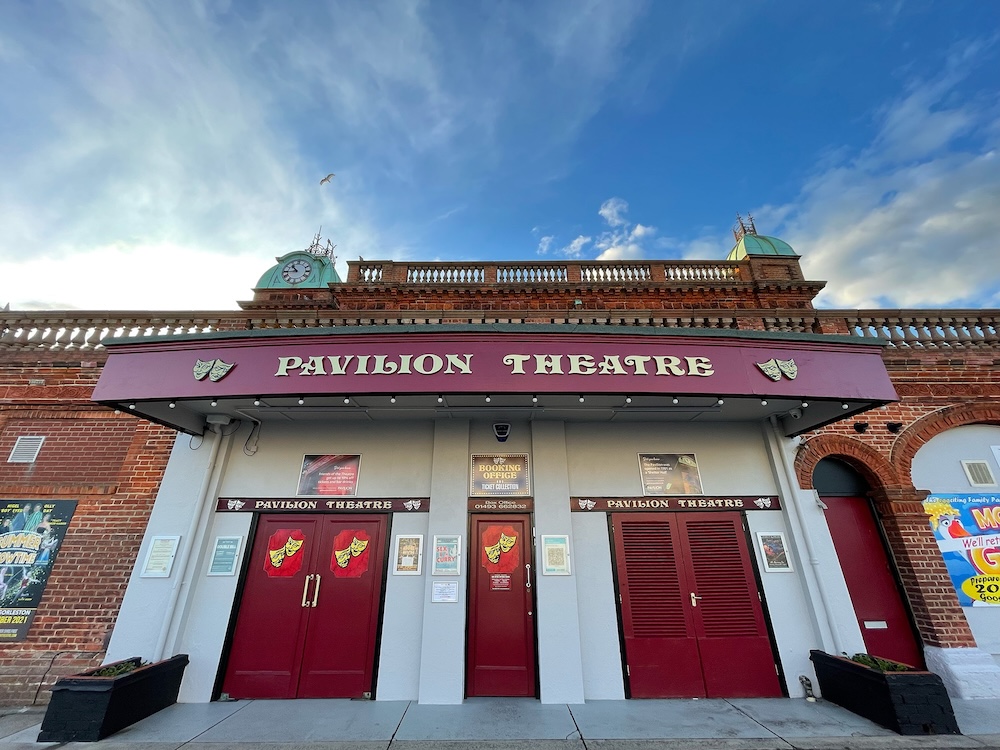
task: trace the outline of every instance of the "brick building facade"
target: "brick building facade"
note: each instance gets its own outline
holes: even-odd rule
[[[800,497],[810,498],[816,467],[833,458],[864,481],[929,668],[945,674],[955,695],[1000,695],[997,647],[972,630],[966,607],[960,606],[922,503],[929,492],[950,490],[914,484],[914,464],[921,449],[955,428],[1000,425],[1000,312],[987,310],[816,310],[812,302],[824,283],[804,279],[796,255],[735,251],[726,262],[653,261],[510,263],[414,263],[351,261],[344,283],[259,287],[240,312],[0,312],[0,460],[10,455],[19,437],[45,437],[34,462],[0,462],[0,499],[8,503],[74,499],[78,504],[25,638],[0,644],[0,704],[45,703],[47,686],[60,677],[104,660],[129,581],[141,588],[135,570],[168,462],[192,438],[175,432],[162,398],[144,410],[123,402],[96,404],[91,399],[112,347],[103,344],[112,339],[129,344],[232,335],[342,332],[412,335],[423,330],[489,337],[488,330],[588,332],[597,341],[603,333],[671,329],[674,333],[798,341],[822,348],[821,338],[882,343],[881,358],[899,400],[858,402],[841,414],[816,419],[818,427],[794,434],[771,454],[787,451]],[[778,413],[754,405],[754,413],[733,412],[733,423],[784,423],[790,410]],[[384,389],[350,397],[358,404],[390,396]],[[222,677],[228,646],[205,673]],[[322,395],[327,410],[342,394],[333,386]],[[491,407],[481,405],[470,419],[492,421]],[[804,547],[791,519],[786,527],[793,546]],[[791,678],[782,693],[793,696],[796,670],[784,665]],[[950,655],[961,652],[965,665],[958,668]],[[824,646],[852,640],[834,635]],[[184,643],[181,623],[172,643]],[[987,435],[987,443],[1000,446],[1000,436]],[[421,672],[412,677],[415,686],[428,678]],[[797,635],[787,641],[796,644],[810,637]],[[245,533],[248,548],[256,525]]]

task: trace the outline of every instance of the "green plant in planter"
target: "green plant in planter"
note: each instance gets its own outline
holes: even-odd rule
[[[863,665],[881,672],[900,672],[913,671],[915,668],[909,665],[875,656],[865,653],[856,653],[852,656],[848,656],[846,652],[842,652],[844,656],[855,662]]]
[[[113,663],[85,673],[89,676],[100,677],[115,677],[129,673],[137,669],[142,666],[146,666],[152,663],[147,661],[138,662],[131,660],[127,660],[119,662]]]

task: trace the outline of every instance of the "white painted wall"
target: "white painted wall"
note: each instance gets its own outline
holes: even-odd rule
[[[693,452],[697,455],[706,495],[781,494],[787,507],[788,480],[773,460],[759,425],[514,422],[508,442],[498,444],[490,420],[442,420],[435,422],[264,423],[254,455],[245,455],[246,429],[242,429],[219,454],[217,478],[209,477],[210,444],[192,451],[186,435],[175,444],[146,535],[185,534],[199,515],[198,494],[207,484],[210,496],[200,510],[214,507],[217,496],[293,497],[304,454],[361,453],[358,497],[431,497],[430,513],[394,514],[390,534],[425,534],[424,570],[421,576],[388,576],[376,692],[378,700],[414,700],[434,704],[458,704],[464,699],[467,601],[469,456],[480,451],[530,454],[537,534],[571,534],[572,576],[535,576],[539,674],[542,702],[575,703],[588,699],[620,699],[625,695],[607,518],[605,514],[570,513],[569,496],[640,496],[637,453]],[[208,513],[190,556],[167,641],[191,657],[180,700],[199,703],[210,699],[236,594],[237,577],[209,577],[205,573],[214,536],[233,533],[244,536],[243,555],[249,546],[250,514]],[[799,550],[802,529],[822,522],[822,513],[811,496],[798,499],[809,518],[790,517],[787,512],[748,512],[752,531],[785,531],[797,572],[763,574],[764,589],[791,695],[801,694],[796,675],[808,672],[808,648],[823,646],[823,620],[808,576],[835,563],[831,543],[814,545],[811,561]],[[109,650],[109,659],[150,654],[156,644],[177,579],[140,579],[134,573]],[[457,604],[431,603],[430,549],[434,534],[462,534],[464,556]],[[856,624],[849,608],[843,620]]]
[[[997,445],[1000,450],[1000,427],[989,425],[968,425],[951,429],[934,437],[918,450],[913,462],[911,475],[914,487],[936,493],[1000,494],[1000,487],[977,487],[971,486],[961,464],[961,460],[980,460],[988,463],[995,477],[1000,481],[1000,467],[996,453],[990,448]],[[1000,606],[979,605],[963,609],[979,648],[989,653],[1000,667]]]

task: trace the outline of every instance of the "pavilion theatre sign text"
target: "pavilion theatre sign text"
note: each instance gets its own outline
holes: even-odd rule
[[[707,377],[716,373],[711,360],[705,356],[685,356],[628,354],[624,355],[610,354],[601,355],[581,354],[505,354],[501,359],[509,375],[565,375],[686,376]],[[274,377],[293,376],[400,375],[473,374],[473,354],[447,354],[424,353],[420,354],[388,354],[292,356],[278,356]]]

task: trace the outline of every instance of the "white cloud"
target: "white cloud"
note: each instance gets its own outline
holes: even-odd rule
[[[612,197],[604,202],[597,213],[604,219],[609,226],[614,227],[625,225],[627,222],[622,215],[628,211],[628,203],[619,197]]]
[[[558,251],[560,255],[569,258],[580,258],[584,247],[592,242],[592,237],[580,235],[576,238],[568,245],[562,248]]]
[[[540,238],[537,250],[537,253],[541,255],[547,254],[555,238],[553,235],[547,235]]]
[[[954,55],[940,76],[927,81],[912,81],[905,94],[881,110],[878,132],[871,146],[813,176],[792,204],[757,209],[758,226],[768,225],[768,218],[784,218],[779,234],[801,253],[803,270],[808,278],[829,281],[816,304],[849,308],[953,306],[975,306],[1000,300],[1000,254],[996,250],[1000,227],[1000,115],[994,95],[990,104],[978,104],[976,97],[954,98],[954,91],[971,65],[981,63],[989,48],[971,44]]]

